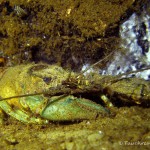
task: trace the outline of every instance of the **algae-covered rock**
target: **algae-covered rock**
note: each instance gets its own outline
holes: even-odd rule
[[[53,1],[45,0],[13,0],[4,1],[6,0],[1,0],[0,5],[0,27],[0,52],[1,50],[0,56],[5,57],[7,61],[6,65],[18,64],[26,62],[34,61],[36,62],[43,61],[47,63],[58,63],[63,66],[70,67],[76,70],[80,70],[81,66],[85,63],[91,63],[95,62],[109,53],[114,50],[117,45],[118,41],[118,29],[119,21],[127,14],[128,10],[132,10],[133,4],[136,6],[135,0],[124,0],[126,1],[118,0],[103,0],[99,1],[89,0],[83,1],[79,0],[75,1],[71,0],[58,1],[58,0]]]

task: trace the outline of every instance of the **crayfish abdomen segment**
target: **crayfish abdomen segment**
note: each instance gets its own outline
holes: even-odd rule
[[[118,101],[121,101],[118,103],[123,103],[125,105],[139,105],[146,106],[146,107],[150,106],[150,82],[143,79],[137,78],[123,78],[105,88],[106,89],[111,89],[112,93],[108,95],[111,97],[111,101],[113,101],[117,106]]]

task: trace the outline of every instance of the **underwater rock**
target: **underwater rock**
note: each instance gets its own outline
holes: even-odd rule
[[[125,18],[127,12],[136,6],[135,0],[124,0],[126,1],[118,0],[110,0],[108,1],[104,0],[100,1],[89,0],[85,2],[75,1],[70,0],[68,1],[53,1],[45,0],[47,1],[39,0],[29,1],[23,0],[21,1],[17,0],[11,1],[7,1],[3,0],[0,4],[0,13],[2,14],[0,17],[0,23],[1,27],[0,32],[0,38],[1,46],[0,44],[1,55],[7,59],[8,65],[18,64],[32,61],[37,62],[42,61],[50,64],[54,63],[58,63],[63,66],[71,68],[75,70],[80,70],[83,64],[89,62],[93,63],[102,58],[118,45],[118,27],[119,21]]]

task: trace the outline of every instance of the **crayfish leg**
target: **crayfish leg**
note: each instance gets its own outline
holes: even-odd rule
[[[104,103],[108,108],[113,107],[113,105],[107,96],[103,94],[103,95],[100,96],[100,97]]]
[[[28,112],[28,114],[23,111],[19,109],[14,109],[5,101],[1,101],[0,103],[0,107],[5,113],[18,120],[24,123],[33,124],[47,124],[48,122],[47,120],[43,120],[40,118],[32,117],[32,114],[31,116]]]

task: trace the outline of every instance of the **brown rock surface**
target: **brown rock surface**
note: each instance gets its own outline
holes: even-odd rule
[[[80,70],[80,67],[85,63],[89,62],[93,63],[100,59],[109,53],[114,50],[117,45],[118,41],[118,27],[120,20],[126,16],[128,11],[138,4],[135,0],[103,0],[99,1],[91,0],[83,1],[79,0],[75,1],[71,0],[60,1],[38,0],[15,0],[11,1],[1,0],[0,5],[0,44],[0,56],[5,58],[7,60],[7,64],[11,65],[21,63],[33,61],[37,62],[42,61],[48,63],[57,63],[63,66],[71,68],[75,70]]]

